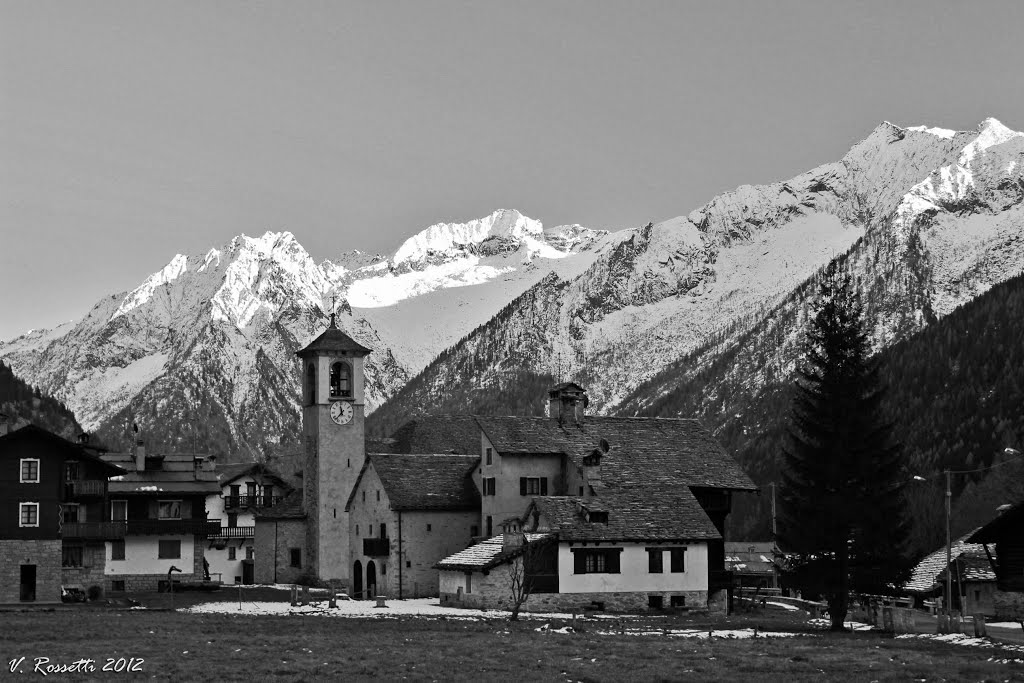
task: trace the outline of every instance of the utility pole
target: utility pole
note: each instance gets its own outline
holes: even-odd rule
[[[770,502],[771,510],[771,519],[772,541],[777,543],[777,533],[776,510],[776,485],[773,481],[769,486],[771,490],[771,498]]]
[[[945,507],[946,527],[946,554],[947,558],[946,569],[946,612],[947,616],[952,617],[952,581],[950,565],[952,561],[951,552],[951,531],[950,527],[951,517],[951,471],[947,468],[945,472],[946,478]]]

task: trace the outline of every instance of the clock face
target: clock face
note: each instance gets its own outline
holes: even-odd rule
[[[353,409],[352,404],[346,401],[336,401],[331,404],[330,413],[332,420],[336,423],[340,425],[346,424],[350,422],[353,416]]]

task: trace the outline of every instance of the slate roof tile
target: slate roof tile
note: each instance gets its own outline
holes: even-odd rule
[[[521,549],[508,553],[503,553],[503,535],[498,535],[445,558],[436,564],[435,568],[445,570],[465,570],[469,571],[489,569],[513,558],[521,553]],[[550,534],[538,533],[528,533],[524,535],[529,543],[551,537]]]
[[[425,454],[367,454],[368,462],[378,475],[387,494],[392,510],[468,510],[479,509],[480,497],[470,475],[480,457],[473,455]]]
[[[905,585],[905,590],[912,592],[929,592],[935,587],[937,575],[946,567],[946,548],[944,544],[942,547],[926,556],[914,567],[911,577]],[[984,554],[984,549],[982,545],[968,542],[969,538],[979,530],[975,530],[953,541],[951,545],[952,557],[956,558],[965,553],[976,554]]]

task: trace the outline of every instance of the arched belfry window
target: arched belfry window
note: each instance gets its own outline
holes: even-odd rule
[[[307,399],[307,405],[314,405],[317,401],[316,371],[314,363],[309,363],[306,369],[305,386],[305,392]]]
[[[330,398],[348,398],[352,396],[351,377],[351,370],[349,365],[344,362],[338,361],[333,363],[330,368]]]

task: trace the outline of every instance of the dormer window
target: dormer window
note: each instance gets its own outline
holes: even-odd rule
[[[608,524],[608,511],[590,511],[589,516],[589,523],[595,523]]]
[[[306,370],[306,381],[305,379],[306,389],[307,405],[313,405],[317,402],[316,371],[314,363],[308,363]]]
[[[343,398],[350,398],[352,395],[351,380],[351,367],[346,363],[341,361],[333,362],[330,368],[330,398],[334,399]]]

